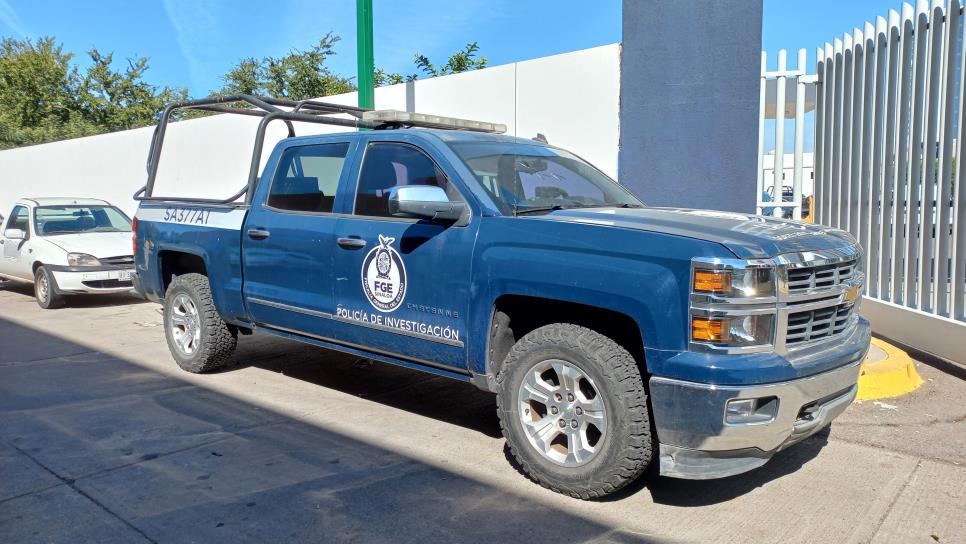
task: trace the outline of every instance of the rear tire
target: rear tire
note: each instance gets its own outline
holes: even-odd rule
[[[622,488],[637,479],[650,463],[652,456],[652,437],[644,383],[635,360],[626,350],[609,338],[589,329],[571,324],[552,324],[533,330],[514,345],[496,379],[498,385],[497,404],[501,427],[511,453],[525,474],[541,485],[559,493],[586,500],[605,496]]]
[[[48,271],[45,266],[40,265],[35,272],[34,288],[36,301],[41,308],[46,309],[52,309],[60,307],[64,305],[64,297],[58,293],[55,280],[51,272]]]
[[[237,329],[229,325],[222,319],[213,302],[208,278],[202,274],[192,273],[175,277],[167,289],[164,305],[164,326],[166,338],[170,352],[177,363],[183,370],[193,373],[209,372],[223,367],[229,360],[237,344]]]

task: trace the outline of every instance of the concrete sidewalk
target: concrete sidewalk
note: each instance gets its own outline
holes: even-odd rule
[[[650,477],[606,501],[582,502],[551,493],[523,478],[506,458],[497,423],[493,397],[465,384],[389,365],[358,362],[338,354],[261,335],[241,338],[234,369],[200,377],[180,371],[167,353],[156,305],[124,298],[84,299],[63,310],[41,311],[26,291],[0,288],[0,542],[409,542],[855,542],[966,542],[966,383],[959,377],[920,364],[926,384],[908,397],[853,405],[831,429],[780,454],[761,470],[724,480],[699,482]]]

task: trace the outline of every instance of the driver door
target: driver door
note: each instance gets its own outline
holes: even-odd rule
[[[30,257],[29,211],[27,207],[18,205],[13,210],[9,219],[3,227],[3,232],[0,232],[0,245],[2,245],[2,259],[0,259],[0,274],[10,277],[29,281],[33,279],[32,275]],[[27,235],[24,240],[9,239],[4,235],[7,229],[20,229]]]
[[[470,214],[466,221],[444,222],[393,216],[388,211],[389,197],[397,187],[426,185],[442,187],[451,201],[466,201],[452,180],[456,176],[414,141],[385,141],[386,136],[368,136],[363,160],[353,183],[346,190],[346,207],[336,229],[337,244],[333,262],[335,277],[335,337],[346,343],[425,364],[460,369],[466,369],[467,312],[470,301],[471,260],[479,222]]]

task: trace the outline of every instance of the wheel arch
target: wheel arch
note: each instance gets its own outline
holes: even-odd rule
[[[568,323],[585,327],[610,338],[623,347],[633,356],[643,376],[647,374],[644,334],[643,329],[637,319],[625,312],[563,299],[517,294],[503,294],[493,302],[486,340],[485,372],[488,388],[492,390],[495,386],[493,379],[502,368],[511,347],[526,334],[542,326],[554,323]]]

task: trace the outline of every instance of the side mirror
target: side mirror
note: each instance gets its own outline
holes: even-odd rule
[[[396,188],[390,197],[388,207],[390,215],[397,216],[413,216],[428,219],[443,221],[458,221],[463,215],[468,207],[462,202],[451,202],[443,189],[436,186],[422,185],[424,186],[406,186]]]
[[[15,240],[22,240],[26,238],[26,234],[24,230],[11,228],[4,231],[4,237],[8,239]]]

